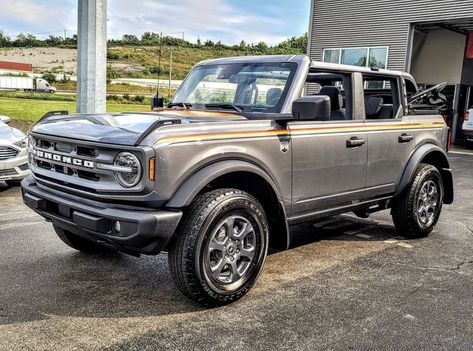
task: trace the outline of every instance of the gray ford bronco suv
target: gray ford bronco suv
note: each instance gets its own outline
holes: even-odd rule
[[[428,235],[437,223],[443,205],[453,202],[453,180],[447,157],[449,130],[435,106],[425,104],[422,96],[434,93],[436,89],[420,93],[414,79],[406,73],[313,62],[306,55],[228,58],[202,62],[191,71],[169,105],[149,113],[135,113],[49,116],[42,119],[29,134],[29,155],[32,174],[22,182],[22,193],[25,204],[51,222],[59,238],[73,248],[86,253],[95,253],[112,249],[133,255],[156,255],[164,251],[168,253],[169,264],[177,286],[182,293],[206,306],[222,305],[240,299],[253,286],[262,270],[269,247],[286,250],[291,244],[291,225],[351,211],[363,218],[376,211],[390,209],[395,226],[402,236],[416,238]]]

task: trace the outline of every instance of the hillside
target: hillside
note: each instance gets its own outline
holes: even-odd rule
[[[161,62],[161,68],[158,63],[160,54],[159,39],[152,33],[145,33],[141,39],[131,36],[124,36],[124,40],[110,41],[107,55],[108,61],[108,75],[109,79],[118,78],[157,78],[159,73],[164,78],[169,77],[170,57],[172,52],[173,79],[182,80],[195,63],[203,60],[222,57],[271,54],[299,54],[304,53],[307,40],[307,35],[291,38],[273,47],[269,47],[264,43],[254,44],[246,44],[243,40],[240,45],[229,46],[218,42],[192,43],[167,37],[163,38]],[[0,47],[0,60],[28,63],[33,65],[35,73],[42,73],[49,72],[60,73],[64,72],[69,75],[76,76],[77,52],[73,45],[62,45],[60,41],[53,46],[48,42],[35,40],[31,43],[33,47],[16,47],[20,44],[15,41],[10,42],[10,46]]]

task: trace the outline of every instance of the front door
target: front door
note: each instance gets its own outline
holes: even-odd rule
[[[356,203],[363,199],[366,179],[367,147],[367,135],[364,130],[364,121],[345,121],[311,122],[292,122],[289,127],[292,139],[293,151],[293,201],[292,216],[295,217],[332,208]]]

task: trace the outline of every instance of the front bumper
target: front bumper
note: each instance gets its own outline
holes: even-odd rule
[[[174,211],[146,209],[129,206],[117,206],[76,197],[71,195],[50,191],[38,185],[31,175],[22,181],[22,194],[24,203],[36,212],[57,226],[89,240],[108,246],[127,253],[136,255],[140,254],[157,255],[165,248],[175,231],[182,216],[182,211]],[[120,232],[116,232],[113,228],[116,221],[120,222]]]
[[[31,173],[28,166],[28,157],[26,152],[22,152],[19,156],[11,159],[5,160],[0,161],[0,181],[15,181],[23,179]]]

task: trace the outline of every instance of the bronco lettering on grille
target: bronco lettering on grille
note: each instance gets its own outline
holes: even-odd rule
[[[50,160],[68,165],[70,165],[87,168],[92,169],[95,167],[95,163],[90,161],[74,158],[68,156],[64,156],[34,149],[31,149],[30,152],[38,158],[46,160]]]

